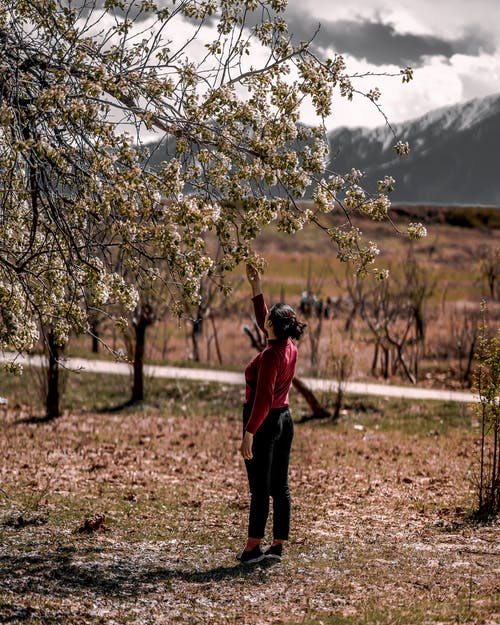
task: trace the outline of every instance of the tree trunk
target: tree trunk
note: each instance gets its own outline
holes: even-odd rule
[[[295,376],[292,382],[295,389],[304,397],[312,411],[312,415],[306,419],[322,419],[331,417],[330,413],[321,405],[314,394],[304,382]]]
[[[95,322],[92,325],[91,329],[92,343],[92,353],[97,354],[99,351],[99,331],[98,324],[99,323]]]
[[[216,349],[217,356],[219,364],[222,365],[223,363],[218,337],[217,326],[216,328],[215,320],[213,315],[210,315],[211,322],[213,331],[213,335]]]
[[[467,364],[465,371],[463,375],[463,380],[469,384],[470,384],[472,376],[472,367],[474,359],[476,348],[477,335],[474,335],[471,341],[468,357]]]
[[[495,294],[495,289],[496,275],[491,275],[491,273],[488,277],[488,284],[491,298],[494,300]]]
[[[48,358],[47,381],[46,410],[46,419],[51,420],[61,416],[60,403],[60,392],[59,383],[60,379],[59,372],[59,358],[62,351],[61,347],[55,343],[53,332],[49,330],[48,337]]]
[[[312,377],[317,377],[318,373],[320,353],[319,346],[322,330],[322,317],[320,316],[317,321],[316,326],[313,331],[311,326],[308,333],[310,341],[310,363],[311,373]]]
[[[346,320],[344,328],[345,332],[349,332],[351,339],[353,336],[353,330],[354,322],[358,312],[358,306],[356,305],[354,306],[353,306]]]
[[[398,360],[401,364],[403,368],[404,372],[409,380],[412,384],[416,384],[416,379],[413,373],[411,372],[404,359],[403,352],[403,348],[402,346],[398,346],[397,350],[397,354]]]
[[[340,415],[340,411],[342,407],[343,403],[344,395],[342,385],[339,381],[339,386],[336,397],[335,402],[334,411],[332,417],[332,421],[337,421]]]
[[[498,454],[497,454],[499,443],[498,437],[499,431],[499,423],[498,414],[494,416],[493,445],[492,459],[491,480],[491,488],[490,497],[492,506],[492,510],[495,515],[499,510],[499,477],[498,472],[499,468],[497,464],[498,458]]]
[[[148,324],[145,320],[141,319],[134,323],[135,337],[135,343],[133,367],[133,382],[131,403],[135,403],[143,401],[144,397],[144,357],[145,349],[146,331]]]
[[[374,344],[374,350],[371,368],[371,374],[374,378],[376,375],[377,367],[379,356],[379,343],[377,340]]]
[[[383,376],[386,381],[389,377],[389,351],[386,347],[382,347],[383,352],[382,359],[382,374]]]
[[[200,362],[200,354],[198,341],[199,337],[203,332],[203,318],[200,316],[196,319],[191,320],[192,324],[191,336],[193,351],[193,360],[196,362]]]

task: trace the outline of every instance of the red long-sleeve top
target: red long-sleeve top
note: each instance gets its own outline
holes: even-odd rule
[[[246,390],[246,402],[252,405],[251,414],[245,428],[246,430],[254,435],[270,410],[276,408],[282,408],[288,406],[288,399],[289,391],[295,372],[297,356],[297,348],[290,338],[282,340],[268,340],[267,345],[248,365],[245,370]],[[268,310],[262,294],[252,298],[256,320],[260,329],[264,332],[264,323]]]

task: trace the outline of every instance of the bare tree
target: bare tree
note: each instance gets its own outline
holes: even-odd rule
[[[343,350],[336,347],[330,354],[330,359],[331,363],[330,367],[334,378],[338,383],[337,391],[335,396],[334,409],[331,420],[336,421],[339,419],[341,410],[344,404],[346,383],[352,374],[353,368],[353,356],[351,350]]]
[[[328,269],[329,268],[325,267],[319,272],[313,274],[310,260],[308,264],[306,287],[301,296],[300,305],[299,305],[301,314],[308,320],[308,330],[307,334],[309,345],[310,373],[314,377],[318,375],[320,367],[321,350],[320,346],[325,314],[325,303],[322,293]]]
[[[390,279],[379,283],[363,301],[361,311],[361,315],[374,338],[374,356],[372,364],[372,373],[376,372],[378,362],[380,359],[380,369],[385,380],[396,372],[399,365],[402,369],[404,374],[413,385],[416,381],[415,373],[411,369],[411,364],[407,362],[406,352],[411,336],[411,331],[414,324],[414,309],[405,298],[403,293],[398,289],[393,290]]]
[[[410,242],[408,252],[403,264],[403,272],[405,289],[405,295],[413,312],[414,328],[414,337],[417,344],[422,346],[422,350],[425,351],[425,343],[427,323],[426,312],[426,305],[434,293],[437,285],[437,279],[433,277],[429,268],[417,261],[413,247]]]
[[[480,332],[480,312],[464,305],[460,313],[456,308],[451,312],[450,323],[454,346],[457,354],[459,375],[462,382],[469,384],[472,382],[472,376],[473,364]]]
[[[201,358],[200,353],[200,339],[203,335],[207,335],[207,360],[210,361],[210,346],[213,341],[219,365],[223,363],[222,354],[220,347],[215,317],[218,304],[220,298],[225,296],[226,291],[223,277],[219,273],[219,277],[216,281],[212,276],[206,276],[201,280],[200,285],[199,301],[195,307],[185,301],[185,315],[190,324],[191,328],[190,336],[192,348],[192,357],[195,362],[200,362]],[[207,322],[210,322],[212,332],[210,336],[206,328]]]
[[[348,309],[347,315],[344,328],[353,338],[354,324],[355,320],[361,311],[368,287],[368,281],[355,271],[351,264],[347,263],[345,267],[345,280],[343,283],[336,279],[337,285],[347,292],[346,305]]]
[[[371,372],[375,376],[378,368],[386,380],[400,368],[409,381],[415,384],[419,376],[420,360],[425,354],[425,344],[427,324],[427,304],[435,290],[437,281],[426,267],[417,261],[413,248],[410,246],[404,263],[402,277],[392,276],[381,282],[374,288],[368,291],[359,278],[351,280],[349,291],[354,302],[353,309],[359,308],[361,316],[372,334],[374,347]]]
[[[490,246],[486,246],[480,253],[480,259],[478,265],[478,272],[481,280],[486,283],[490,298],[494,300],[499,298],[500,266],[500,247],[494,248]]]

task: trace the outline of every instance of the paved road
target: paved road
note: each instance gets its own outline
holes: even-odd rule
[[[435,400],[461,402],[470,402],[477,401],[477,397],[471,393],[446,390],[387,385],[359,382],[346,382],[345,387],[345,392],[351,394],[380,396],[422,400]],[[145,374],[151,377],[208,381],[230,384],[243,385],[244,379],[243,374],[232,372],[207,369],[146,365]],[[109,373],[120,375],[131,375],[131,366],[125,363],[77,358],[69,358],[64,361],[65,367],[71,370],[85,372]],[[310,378],[301,378],[311,389],[316,391],[335,392],[338,387],[338,381],[334,380]],[[18,358],[18,362],[25,365],[42,366],[44,360],[39,356],[33,356],[28,358]],[[0,361],[10,359],[7,353],[3,358],[0,354]]]

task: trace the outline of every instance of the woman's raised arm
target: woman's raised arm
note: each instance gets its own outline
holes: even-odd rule
[[[261,282],[261,278],[259,273],[257,269],[253,266],[247,262],[246,266],[246,270],[247,278],[252,290],[253,297],[262,294]]]

